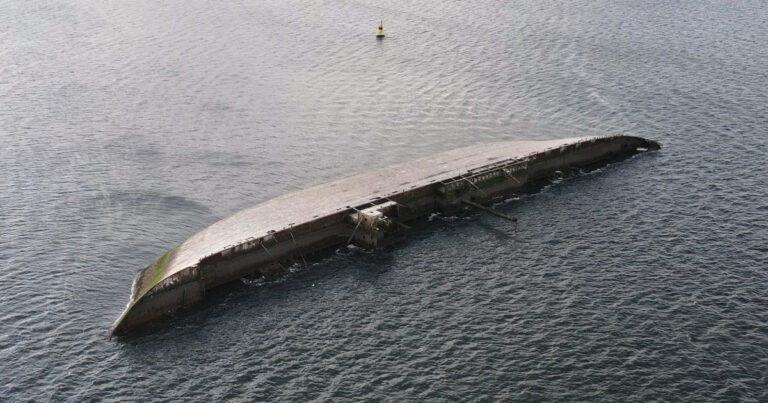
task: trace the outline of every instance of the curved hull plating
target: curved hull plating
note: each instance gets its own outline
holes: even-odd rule
[[[521,141],[485,144],[449,151],[418,160],[350,177],[279,197],[239,212],[214,224],[184,241],[137,274],[128,306],[112,327],[112,334],[122,334],[202,300],[206,290],[248,275],[261,275],[268,279],[278,275],[294,261],[302,261],[313,252],[351,242],[361,246],[374,249],[385,245],[407,226],[403,223],[436,212],[453,212],[465,207],[462,201],[484,203],[506,197],[532,181],[548,176],[556,171],[593,164],[603,160],[660,148],[656,142],[629,136],[611,136],[595,138],[575,138],[546,141]]]

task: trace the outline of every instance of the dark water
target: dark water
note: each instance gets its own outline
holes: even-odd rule
[[[1,1],[0,15],[0,400],[286,400],[406,400],[767,401],[768,393],[768,4],[764,0],[685,1],[307,1],[213,2],[189,1]],[[412,232],[406,244],[375,254],[355,250],[330,257],[273,285],[247,285],[221,293],[192,315],[150,335],[128,341],[108,340],[108,328],[127,303],[133,275],[156,257],[205,226],[244,207],[316,183],[461,146],[497,140],[538,139],[613,133],[640,135],[662,142],[664,149],[563,181],[497,207],[521,218],[518,230],[494,217],[438,218]],[[372,38],[380,18],[389,37],[379,43]]]

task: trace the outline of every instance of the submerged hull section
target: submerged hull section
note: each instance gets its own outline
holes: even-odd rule
[[[204,299],[205,290],[254,274],[270,279],[278,275],[294,261],[303,261],[308,255],[321,250],[349,243],[373,249],[386,245],[408,227],[405,223],[434,212],[452,213],[463,209],[466,202],[483,204],[506,197],[533,181],[552,175],[556,171],[590,165],[601,161],[659,148],[656,142],[629,136],[594,137],[544,141],[521,141],[485,144],[446,152],[422,159],[343,179],[279,197],[239,212],[214,224],[175,247],[136,275],[128,306],[112,327],[112,334],[122,334]]]

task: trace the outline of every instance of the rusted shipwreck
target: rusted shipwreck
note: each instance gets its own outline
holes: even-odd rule
[[[315,252],[351,243],[364,248],[375,249],[386,245],[408,227],[406,223],[435,212],[453,214],[470,206],[477,207],[503,199],[525,186],[564,170],[576,168],[659,148],[656,142],[632,136],[609,136],[539,141],[518,141],[484,144],[441,153],[425,158],[346,178],[282,196],[241,211],[210,226],[175,247],[137,274],[128,305],[112,327],[112,334],[124,334],[202,300],[206,290],[251,275],[274,278],[292,264]]]

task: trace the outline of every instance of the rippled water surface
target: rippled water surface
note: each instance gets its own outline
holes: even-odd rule
[[[763,0],[481,1],[24,1],[0,0],[0,400],[207,400],[229,398],[264,400],[406,400],[767,401],[768,385],[768,4]],[[277,283],[234,287],[214,295],[200,309],[154,333],[127,340],[108,339],[108,328],[126,305],[134,273],[191,234],[240,209],[293,190],[456,147],[499,140],[540,139],[619,133],[659,140],[665,148],[555,183],[496,207],[521,218],[518,227],[487,215],[434,219],[410,232],[407,243],[376,253],[353,250],[327,257]],[[386,40],[373,39],[379,19],[384,21]]]

